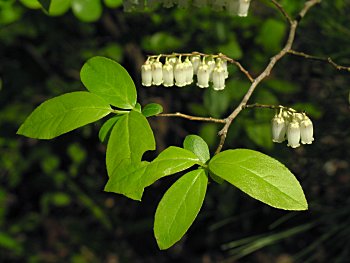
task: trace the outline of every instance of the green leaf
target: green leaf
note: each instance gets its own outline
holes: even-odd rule
[[[163,108],[160,104],[154,103],[149,103],[151,104],[147,104],[142,110],[142,114],[146,117],[154,116],[163,112]]]
[[[207,162],[210,158],[210,156],[209,149],[207,144],[200,136],[194,135],[187,135],[185,139],[183,144],[184,148],[194,153],[199,159],[203,164]]]
[[[104,123],[100,129],[99,134],[99,138],[102,143],[106,143],[108,141],[111,131],[113,127],[116,123],[121,117],[122,116],[116,116],[109,119]]]
[[[72,10],[75,16],[80,20],[84,22],[93,22],[97,21],[100,17],[102,13],[102,8],[101,1],[99,0],[72,0]]]
[[[34,110],[21,126],[17,132],[17,133],[28,137],[42,139],[50,139],[80,127],[98,120],[109,114],[112,110],[108,103],[98,96],[88,92],[72,92],[48,100],[44,102]]]
[[[299,183],[292,173],[282,164],[271,157],[256,151],[245,149],[237,149],[235,150],[228,150],[220,153],[213,157],[209,163],[209,168],[211,172],[227,181],[252,197],[265,203],[273,207],[288,210],[306,210],[308,207],[303,191]]]
[[[138,164],[131,164],[127,162],[121,162],[119,166],[114,171],[110,176],[109,180],[105,188],[105,191],[119,193],[135,200],[141,200],[143,194],[144,188],[152,184],[160,178],[182,171],[200,162],[197,156],[188,150],[182,148],[171,146],[160,153],[158,157],[154,159],[151,163],[145,162]]]
[[[81,70],[80,75],[82,82],[89,91],[100,96],[112,105],[124,109],[132,109],[136,104],[136,97],[137,99],[136,89],[133,81],[126,70],[121,65],[114,61],[104,57],[98,57],[98,56],[90,59],[85,63]]]
[[[118,7],[122,5],[122,0],[104,0],[105,5],[110,8],[114,8]]]
[[[287,27],[285,23],[275,19],[270,18],[265,21],[262,26],[261,25],[260,31],[256,38],[256,42],[261,45],[267,51],[271,53],[277,52],[281,49],[283,40],[285,36]]]
[[[155,149],[155,142],[152,130],[146,118],[140,113],[132,110],[130,113],[122,116],[113,128],[107,145],[106,160],[108,176],[111,176],[115,173],[119,165],[123,162],[132,165],[141,161],[142,156],[146,151]]]
[[[51,3],[48,11],[50,16],[59,16],[67,12],[71,6],[71,0],[51,0]]]
[[[199,170],[192,171],[184,175],[171,186],[160,201],[156,211],[154,223],[154,232],[159,248],[163,250],[169,248],[182,238],[194,221],[198,214],[203,203],[206,192],[208,181],[207,175],[203,169],[197,169]]]

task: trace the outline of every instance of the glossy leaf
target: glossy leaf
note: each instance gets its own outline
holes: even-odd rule
[[[101,1],[99,0],[72,0],[72,10],[75,16],[80,20],[84,22],[93,22],[97,21],[100,17],[102,13],[103,9],[102,8]]]
[[[182,148],[171,146],[160,153],[158,157],[154,159],[151,163],[145,162],[140,163],[140,165],[134,163],[132,164],[125,161],[120,163],[120,164],[111,175],[107,184],[105,190],[111,192],[119,193],[135,200],[141,200],[143,194],[144,188],[152,184],[160,178],[182,171],[194,165],[199,163],[199,159],[191,152]]]
[[[88,92],[72,92],[74,93],[69,93],[47,100],[37,107],[25,121],[16,133],[29,137],[41,139],[50,139],[80,127],[98,120],[109,114],[112,110],[108,103],[98,96]]]
[[[183,144],[184,148],[194,153],[199,158],[202,163],[206,163],[210,158],[210,156],[209,149],[207,144],[200,136],[194,135],[187,135],[185,139]]]
[[[238,149],[234,150],[228,150],[220,153],[213,157],[209,163],[209,168],[211,172],[227,181],[252,197],[274,207],[287,210],[306,210],[308,207],[303,191],[299,183],[292,173],[282,164],[271,157],[256,151],[245,149]]]
[[[51,0],[51,3],[49,9],[49,15],[52,16],[57,16],[61,15],[65,13],[70,9],[72,0]]]
[[[51,4],[51,0],[38,0],[39,3],[40,1],[40,3],[45,10],[49,10],[50,4]]]
[[[160,249],[167,249],[173,245],[182,238],[194,221],[198,214],[203,203],[205,197],[208,181],[207,175],[203,169],[198,169],[185,174],[170,187],[161,200],[156,211],[154,225],[154,232],[158,245]]]
[[[159,114],[163,112],[163,108],[160,104],[154,103],[149,103],[151,104],[147,104],[142,110],[142,114],[146,117],[154,116],[155,115]]]
[[[146,118],[140,113],[132,110],[130,113],[122,116],[114,126],[110,135],[107,147],[106,157],[107,171],[109,176],[113,175],[122,161],[130,164],[131,165],[141,162],[142,155],[147,151],[155,149],[155,142],[153,133]]]
[[[115,8],[121,6],[123,1],[121,0],[104,0],[105,5],[110,8]]]
[[[121,65],[114,61],[104,57],[98,57],[98,56],[90,59],[85,63],[81,70],[80,75],[82,82],[89,91],[100,96],[112,105],[124,109],[132,109],[136,104],[136,89],[133,81],[126,70]]]
[[[102,143],[106,143],[108,141],[111,131],[113,127],[120,118],[122,116],[115,116],[109,119],[104,123],[100,129],[99,134],[99,138]]]

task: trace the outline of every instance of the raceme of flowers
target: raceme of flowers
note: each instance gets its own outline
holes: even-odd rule
[[[312,122],[306,114],[304,113],[290,112],[292,111],[280,109],[278,113],[273,117],[272,122],[272,140],[277,143],[281,143],[287,140],[287,146],[294,148],[300,147],[300,142],[303,144],[310,144],[314,141],[313,134],[313,126]]]
[[[220,11],[225,10],[229,13],[233,15],[237,15],[243,17],[247,16],[251,0],[124,0],[123,3],[125,11],[143,10],[146,8],[153,8],[160,4],[167,8],[172,7],[176,5],[181,8],[187,8],[191,6],[199,7],[200,8],[208,6],[215,10]]]
[[[208,88],[211,82],[214,90],[223,90],[225,87],[225,81],[228,77],[227,61],[218,55],[212,56],[188,55],[190,56],[174,55],[160,55],[156,57],[154,56],[149,57],[143,65],[142,64],[141,71],[142,85],[148,87],[154,85],[158,86],[162,85],[166,87],[176,86],[181,87],[192,84],[195,76],[197,80],[196,85],[201,88]],[[164,65],[160,60],[162,56],[165,56],[165,60]]]

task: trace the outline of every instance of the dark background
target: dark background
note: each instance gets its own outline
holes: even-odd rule
[[[279,104],[306,111],[313,121],[315,130],[314,144],[292,149],[283,144],[272,144],[270,130],[271,110],[245,110],[232,125],[224,148],[245,148],[256,149],[281,161],[296,175],[303,188],[309,203],[309,210],[305,212],[291,212],[274,209],[251,198],[228,184],[210,184],[203,208],[192,227],[183,239],[168,251],[159,251],[152,232],[154,214],[157,204],[166,190],[180,175],[163,179],[147,189],[141,203],[115,194],[102,192],[107,179],[105,164],[105,146],[99,142],[97,135],[103,121],[79,129],[49,141],[30,139],[16,135],[17,129],[34,108],[47,99],[65,93],[84,89],[79,79],[80,68],[87,59],[98,54],[112,58],[127,68],[137,86],[139,101],[144,105],[152,101],[162,104],[166,112],[180,112],[202,116],[225,117],[237,105],[250,83],[233,65],[229,67],[230,75],[225,92],[200,89],[194,85],[184,88],[144,87],[140,86],[140,68],[147,54],[199,51],[209,53],[221,52],[241,62],[256,77],[267,64],[270,57],[280,50],[285,40],[288,27],[282,15],[266,1],[253,1],[248,18],[241,18],[208,9],[159,9],[140,13],[124,13],[122,8],[103,8],[103,13],[94,23],[83,22],[69,11],[62,16],[52,17],[13,1],[2,1],[0,6],[0,262],[205,262],[340,262],[349,262],[350,252],[350,139],[349,104],[350,74],[336,70],[331,65],[288,55],[279,62],[269,78],[260,85],[251,99],[250,103]],[[293,49],[324,57],[330,56],[339,64],[350,65],[350,3],[346,1],[323,1],[321,5],[314,7],[300,25]],[[207,141],[213,153],[218,143],[218,125],[192,122],[187,120],[152,117],[151,122],[157,142],[157,153],[148,153],[146,157],[150,159],[169,145],[181,146],[184,137],[189,134],[199,134]],[[281,1],[289,12],[295,15],[304,1]]]

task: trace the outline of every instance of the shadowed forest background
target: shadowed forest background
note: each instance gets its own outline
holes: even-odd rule
[[[181,175],[167,177],[146,189],[142,202],[132,201],[120,195],[102,192],[108,177],[105,166],[105,145],[99,142],[97,135],[103,121],[79,129],[49,141],[30,139],[16,135],[16,131],[33,109],[45,100],[68,92],[85,90],[79,78],[79,71],[84,62],[92,56],[101,55],[116,60],[128,70],[137,87],[139,99],[142,103],[156,102],[163,105],[165,113],[178,111],[194,115],[224,118],[236,107],[250,84],[234,65],[229,66],[230,77],[223,92],[200,89],[193,84],[185,88],[141,87],[140,68],[149,54],[198,51],[208,53],[222,53],[240,61],[254,77],[263,70],[272,56],[283,47],[289,27],[283,16],[267,0],[253,1],[247,18],[234,17],[224,12],[215,12],[209,9],[158,8],[151,12],[124,13],[122,7],[109,8],[105,6],[92,20],[69,11],[62,15],[50,17],[41,10],[28,8],[27,2],[3,1],[0,7],[0,262],[105,262],[109,263],[138,262],[267,262],[324,262],[341,263],[350,261],[350,137],[349,106],[350,72],[339,72],[329,64],[288,55],[277,64],[270,76],[257,89],[249,103],[278,104],[306,111],[313,121],[315,132],[314,144],[296,149],[289,148],[284,144],[272,144],[270,130],[270,122],[274,112],[268,109],[246,109],[231,126],[224,148],[245,148],[256,149],[281,161],[295,174],[302,186],[309,204],[309,210],[305,212],[291,212],[275,209],[253,199],[226,183],[209,185],[206,199],[198,217],[186,236],[167,252],[158,249],[152,233],[154,211],[165,190]],[[293,49],[322,57],[330,57],[339,64],[350,66],[350,1],[325,1],[313,8],[301,22]],[[179,147],[187,134],[198,134],[204,138],[214,152],[219,141],[217,135],[221,125],[193,122],[183,119],[152,117],[151,122],[159,152],[172,144]],[[290,14],[296,15],[304,1],[282,0],[281,2]],[[145,158],[154,158],[158,153],[148,152]]]

